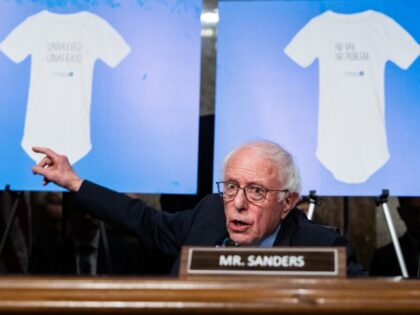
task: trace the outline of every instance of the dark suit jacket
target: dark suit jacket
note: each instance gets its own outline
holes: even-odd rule
[[[402,274],[393,244],[394,243],[390,243],[376,250],[373,257],[371,262],[370,273],[373,276],[401,276]],[[410,277],[417,277],[418,260],[419,250],[406,232],[402,237],[399,238],[400,245],[406,265],[408,273]]]
[[[161,212],[149,207],[143,202],[112,191],[85,180],[75,198],[78,204],[91,213],[135,235],[148,248],[160,251],[176,259],[171,272],[177,275],[179,267],[180,252],[182,245],[197,246],[215,246],[228,235],[225,219],[223,200],[218,194],[209,195],[200,201],[194,209],[171,213]],[[311,223],[301,211],[294,208],[283,222],[274,244],[276,246],[343,246],[347,248],[348,275],[361,275],[365,274],[362,266],[357,263],[354,253],[345,238],[339,235],[335,230]]]

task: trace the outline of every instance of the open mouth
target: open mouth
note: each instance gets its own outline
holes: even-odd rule
[[[250,224],[240,220],[231,220],[229,226],[229,227],[232,232],[244,232],[249,228]]]

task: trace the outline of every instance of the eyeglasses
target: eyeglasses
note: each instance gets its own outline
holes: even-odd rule
[[[262,203],[266,199],[267,193],[273,191],[286,193],[290,191],[286,189],[281,190],[267,189],[262,186],[254,184],[247,185],[241,188],[237,183],[233,182],[216,182],[219,194],[227,201],[232,200],[235,198],[239,190],[241,189],[244,191],[244,195],[248,202],[253,203]]]

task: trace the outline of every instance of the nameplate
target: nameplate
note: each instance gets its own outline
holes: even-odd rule
[[[346,268],[345,249],[341,247],[289,247],[257,248],[243,247],[233,248],[229,247],[225,248],[201,247],[184,247],[182,252],[180,272],[180,276],[209,275],[245,275],[270,276],[274,275],[279,276],[319,276],[344,277],[346,273]]]

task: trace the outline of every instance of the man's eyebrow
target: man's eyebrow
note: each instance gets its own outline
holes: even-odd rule
[[[247,183],[243,186],[259,186],[265,188],[265,185],[259,182],[253,181]],[[228,178],[224,180],[225,182],[234,183],[238,185],[239,185],[239,183],[236,179]]]
[[[266,186],[258,182],[251,182],[247,184],[247,186],[251,185],[256,186],[260,186],[264,188]]]

